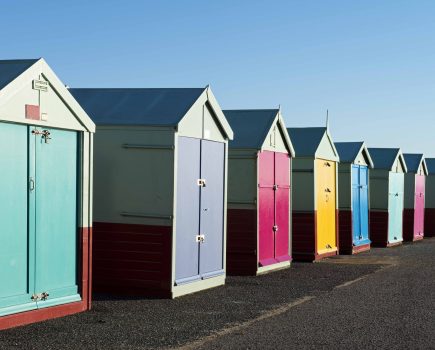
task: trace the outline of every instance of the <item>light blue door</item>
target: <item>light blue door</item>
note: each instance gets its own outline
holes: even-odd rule
[[[1,227],[0,234],[0,316],[27,310],[35,309],[37,305],[31,298],[34,292],[34,232],[28,232],[29,215],[28,198],[29,185],[28,127],[24,125],[0,123],[0,223]]]
[[[361,237],[360,244],[367,244],[371,242],[369,238],[369,186],[368,188],[369,171],[367,166],[360,166],[360,223],[361,227],[360,232]]]
[[[403,195],[404,187],[404,175],[401,173],[394,173],[390,172],[389,177],[389,206],[388,239],[388,243],[394,243],[399,242],[403,240],[402,231],[403,216],[404,194]]]
[[[178,285],[191,282],[200,279],[199,272],[199,243],[197,239],[200,228],[199,210],[200,212],[200,186],[198,186],[198,180],[200,177],[201,145],[199,139],[184,137],[179,137],[177,146],[178,150],[177,157],[177,204],[175,220],[176,219],[175,282]]]
[[[223,225],[224,211],[224,187],[225,155],[225,147],[223,143],[203,140],[201,142],[201,178],[206,181],[205,186],[201,186],[200,209],[200,234],[204,236],[204,239],[200,245],[200,274],[202,278],[208,278],[224,273],[223,262],[224,243],[223,240],[224,229]]]
[[[39,308],[80,300],[77,283],[77,248],[78,244],[77,237],[77,176],[78,172],[77,165],[77,132],[54,129],[43,129],[38,128],[31,131],[37,130],[50,134],[45,136],[40,134],[34,135],[35,147],[35,220],[36,242],[35,277],[35,292],[39,295],[38,304]]]

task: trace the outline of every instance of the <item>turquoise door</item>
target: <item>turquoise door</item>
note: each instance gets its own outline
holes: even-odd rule
[[[77,132],[44,129],[51,134],[46,137],[41,129],[24,125],[0,123],[0,166],[1,170],[0,193],[0,220],[2,227],[0,231],[0,316],[63,303],[79,300],[77,279]]]
[[[28,183],[29,179],[28,168],[28,127],[23,125],[0,123],[0,167],[1,171],[0,192],[0,221],[1,225],[0,236],[0,316],[33,309],[37,307],[36,303],[32,301],[31,297],[34,292],[34,233],[28,231],[29,216],[28,197]]]
[[[399,242],[403,240],[402,227],[403,219],[404,193],[404,175],[401,173],[389,173],[389,210],[388,233],[388,243],[394,243]]]
[[[77,284],[77,159],[77,132],[54,129],[43,129],[50,133],[48,137],[41,135],[34,136],[36,157],[35,176],[35,191],[36,195],[35,204],[36,257],[35,262],[35,293],[43,296],[38,299],[38,308],[80,300]]]

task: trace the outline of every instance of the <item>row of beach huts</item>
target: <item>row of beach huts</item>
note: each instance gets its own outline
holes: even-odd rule
[[[289,267],[292,260],[313,261],[339,254],[354,254],[375,247],[389,247],[435,235],[435,159],[425,159],[422,154],[402,154],[400,148],[368,148],[364,142],[334,142],[328,127],[286,128],[280,109],[247,110],[221,110],[210,88],[148,89],[76,89],[65,87],[43,59],[0,61],[0,177],[0,330],[91,309],[91,291],[173,298],[224,284],[226,275],[255,275]]]

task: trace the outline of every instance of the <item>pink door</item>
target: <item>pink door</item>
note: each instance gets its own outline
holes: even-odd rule
[[[272,264],[276,262],[274,255],[274,230],[273,232],[275,214],[274,195],[274,152],[263,151],[259,153],[258,157],[259,195],[258,202],[259,211],[258,215],[259,235],[259,260],[260,266],[264,266]]]
[[[289,229],[290,197],[290,159],[287,154],[279,153],[275,153],[275,182],[276,186],[275,197],[275,226],[276,230],[275,235],[275,259],[279,262],[287,261],[290,260],[289,251]]]
[[[424,235],[424,216],[425,198],[424,200],[425,192],[425,176],[421,175],[416,175],[415,180],[416,183],[415,188],[415,199],[414,222],[414,237],[420,237]]]

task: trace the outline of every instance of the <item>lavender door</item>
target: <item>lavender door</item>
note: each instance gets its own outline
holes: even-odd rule
[[[223,143],[204,140],[201,141],[201,179],[205,179],[205,186],[201,187],[200,206],[200,233],[205,238],[200,245],[200,257],[199,261],[200,271],[201,278],[208,278],[224,273],[223,263],[224,241],[223,242],[224,229],[223,225],[224,221],[224,187],[225,157],[225,146]]]
[[[425,197],[424,199],[425,193],[425,176],[421,175],[415,175],[415,198],[414,221],[414,237],[422,237],[424,234],[424,217]]]
[[[200,279],[199,272],[199,244],[197,241],[199,230],[200,187],[198,185],[198,180],[200,176],[201,148],[201,141],[197,139],[185,137],[179,137],[178,142],[177,199],[177,205],[175,218],[176,222],[175,281],[177,285],[194,281]]]
[[[289,209],[290,201],[290,159],[287,154],[279,153],[275,153],[275,183],[276,187],[275,196],[275,226],[276,230],[275,235],[275,260],[281,262],[290,260],[289,251],[289,219],[290,207]]]
[[[259,234],[258,253],[260,266],[264,266],[272,264],[276,262],[275,257],[275,242],[274,235],[275,215],[274,184],[275,186],[274,171],[275,165],[274,152],[264,151],[259,153],[258,158],[258,175],[259,179],[258,190],[258,226]]]

